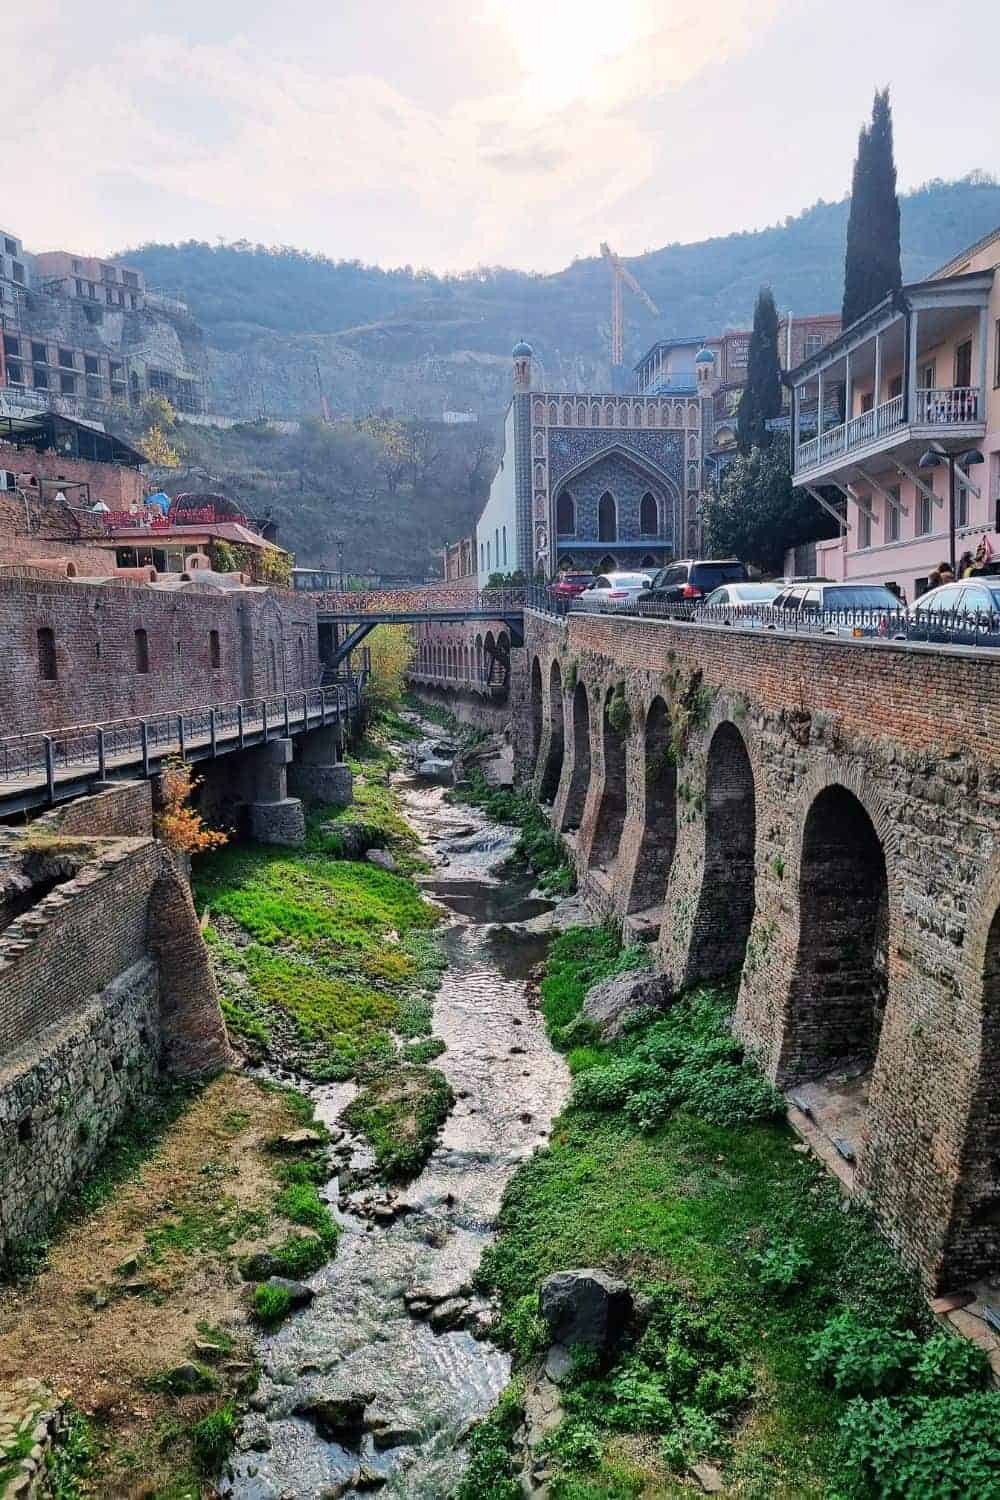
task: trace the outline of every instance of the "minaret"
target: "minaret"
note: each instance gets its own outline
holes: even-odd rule
[[[532,383],[532,367],[533,351],[532,346],[521,339],[514,347],[512,352],[513,364],[513,388],[515,393],[530,392]]]
[[[516,530],[515,564],[530,580],[534,571],[535,538],[532,513],[531,400],[533,348],[523,338],[515,344],[512,353],[513,366],[514,474]]]

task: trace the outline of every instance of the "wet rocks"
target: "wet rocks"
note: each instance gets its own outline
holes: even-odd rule
[[[301,1128],[276,1137],[269,1142],[269,1149],[278,1154],[299,1154],[324,1144],[324,1136],[321,1132],[307,1128]]]
[[[293,1413],[311,1422],[319,1436],[326,1441],[336,1442],[348,1447],[358,1447],[365,1432],[365,1415],[367,1407],[374,1398],[372,1393],[350,1393],[338,1396],[311,1395],[298,1403],[293,1409]]]
[[[419,777],[433,784],[451,786],[454,778],[452,761],[431,756],[417,763],[416,772]]]
[[[597,1269],[585,1268],[556,1273],[543,1280],[539,1294],[539,1309],[554,1343],[569,1346],[578,1345],[602,1354],[612,1351],[621,1339],[632,1311],[632,1296],[626,1284]]]
[[[587,992],[581,1012],[582,1017],[597,1026],[602,1036],[611,1039],[620,1036],[630,1017],[643,1010],[652,1009],[664,1009],[669,1003],[672,991],[666,977],[646,970],[630,970],[612,976],[593,985]]]

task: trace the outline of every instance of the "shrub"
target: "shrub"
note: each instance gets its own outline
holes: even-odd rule
[[[608,722],[613,731],[619,736],[626,737],[630,734],[632,725],[630,708],[626,698],[623,684],[617,684],[609,702],[607,712]]]
[[[235,1441],[236,1411],[234,1403],[227,1402],[216,1410],[193,1425],[190,1432],[193,1459],[199,1472],[206,1477],[217,1475],[229,1456]]]
[[[996,1437],[1000,1420],[1000,1392],[986,1391],[960,1396],[894,1402],[883,1397],[871,1402],[852,1400],[840,1428],[841,1477],[844,1491],[856,1500],[958,1500],[962,1497],[985,1497],[1000,1495],[1000,1449]]]
[[[198,782],[190,765],[179,760],[169,760],[160,777],[160,809],[155,818],[155,833],[172,849],[187,854],[201,853],[225,845],[228,836],[223,832],[207,828],[200,814],[189,804]]]
[[[264,1283],[254,1287],[250,1301],[250,1313],[255,1322],[265,1327],[273,1326],[287,1316],[293,1306],[290,1292],[284,1287]]]
[[[313,1229],[328,1252],[335,1249],[339,1236],[339,1229],[326,1204],[320,1198],[313,1182],[290,1182],[278,1195],[275,1205],[277,1212],[292,1223]]]
[[[522,1492],[519,1480],[514,1477],[510,1447],[512,1439],[523,1418],[520,1389],[515,1382],[503,1392],[492,1412],[473,1426],[468,1439],[468,1467],[454,1494],[454,1500],[521,1500]]]
[[[871,1396],[898,1391],[906,1382],[917,1355],[917,1342],[913,1332],[867,1326],[859,1322],[853,1312],[845,1311],[830,1319],[818,1338],[809,1363],[842,1394]]]
[[[912,1370],[913,1390],[929,1396],[959,1395],[983,1389],[989,1381],[991,1369],[988,1357],[983,1349],[948,1332],[943,1331],[932,1335],[922,1346]]]
[[[291,1279],[300,1279],[313,1273],[329,1259],[329,1249],[319,1237],[290,1234],[283,1242],[264,1251],[243,1258],[239,1264],[241,1275],[247,1280],[261,1280],[273,1274]]]
[[[802,1281],[811,1267],[811,1261],[797,1241],[788,1240],[775,1242],[752,1259],[758,1282],[764,1290],[774,1294],[785,1294]]]

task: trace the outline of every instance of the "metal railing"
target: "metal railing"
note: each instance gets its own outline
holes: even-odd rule
[[[101,780],[111,771],[136,765],[146,777],[168,756],[213,756],[274,738],[337,722],[360,706],[364,681],[357,677],[317,688],[190,709],[73,726],[44,733],[32,733],[0,739],[0,797],[27,784],[44,782],[51,801],[59,779],[82,777],[89,772]]]
[[[980,421],[980,392],[978,387],[920,388],[915,392],[916,406],[914,421],[921,425],[961,425]]]
[[[796,451],[795,468],[797,472],[811,468],[817,464],[860,448],[907,425],[911,420],[915,425],[950,426],[974,423],[982,420],[981,394],[979,387],[947,387],[914,390],[912,415],[907,417],[905,397],[901,394],[799,444]]]
[[[866,607],[820,610],[775,609],[772,605],[710,606],[696,602],[672,603],[640,599],[623,602],[619,607],[607,603],[595,612],[636,618],[664,619],[683,624],[724,626],[737,631],[755,632],[766,631],[850,639],[864,638],[941,645],[1000,647],[1000,611],[921,610],[918,603],[912,608],[890,609]]]

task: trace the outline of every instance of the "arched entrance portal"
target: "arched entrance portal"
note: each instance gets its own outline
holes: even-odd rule
[[[608,872],[612,872],[617,857],[626,811],[626,747],[624,735],[613,727],[610,711],[614,693],[609,689],[604,702],[602,726],[602,741],[604,765],[604,784],[590,854],[591,864]]]
[[[591,776],[590,737],[590,720],[588,696],[584,683],[578,681],[573,694],[573,767],[562,819],[562,831],[571,831],[579,829]]]
[[[676,804],[676,769],[667,710],[663,698],[656,697],[646,715],[644,740],[645,814],[641,844],[629,899],[629,913],[661,907],[675,850],[677,833]]]
[[[554,660],[551,665],[549,677],[549,711],[550,729],[548,749],[539,787],[539,795],[543,802],[550,803],[554,800],[561,778],[564,756],[564,717],[561,670],[558,662]]]
[[[803,831],[799,889],[799,936],[782,1070],[785,1080],[814,1077],[845,1069],[858,1073],[870,1069],[877,1047],[886,1002],[888,931],[888,890],[884,851],[869,814],[855,794],[840,784],[821,790],[808,810]]]
[[[609,491],[605,491],[600,498],[598,508],[598,540],[603,541],[617,541],[617,508],[615,498]]]
[[[720,977],[741,970],[754,912],[755,791],[751,764],[742,735],[733,723],[725,722],[716,729],[709,748],[706,769],[705,816],[705,854],[702,884],[691,942],[691,973],[696,978]]]

